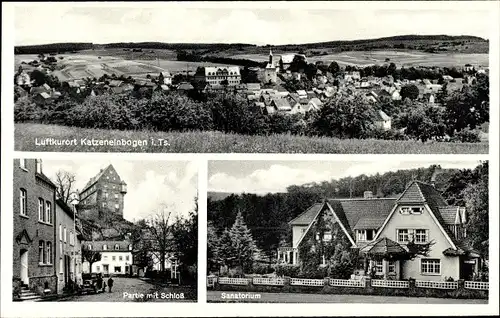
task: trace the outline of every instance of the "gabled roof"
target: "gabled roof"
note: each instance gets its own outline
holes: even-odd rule
[[[377,112],[378,118],[379,119],[380,119],[384,121],[388,121],[391,120],[391,117],[387,115],[384,111],[380,110]]]
[[[92,246],[92,250],[97,251],[121,252],[132,252],[129,248],[130,242],[124,240],[122,241],[115,241],[109,240],[111,241],[86,241],[82,242],[82,248],[87,249],[89,244]],[[118,250],[115,250],[115,245],[118,244],[119,248]],[[107,247],[106,251],[103,248],[105,244]]]
[[[438,208],[440,212],[444,222],[446,225],[450,225],[455,224],[456,218],[459,211],[459,207],[457,206],[440,206]]]
[[[275,107],[279,110],[283,111],[287,110],[291,110],[291,107],[287,99],[285,98],[272,98],[272,103],[274,103]]]
[[[305,211],[290,221],[289,222],[290,225],[309,225],[314,219],[322,205],[322,203],[316,203],[311,206]]]
[[[383,237],[371,242],[362,248],[360,251],[369,255],[379,255],[383,256],[388,255],[393,255],[398,254],[400,255],[408,253],[406,249],[398,243],[386,237]]]
[[[112,165],[112,163],[105,168],[100,170],[100,171],[96,176],[89,179],[89,180],[81,192],[81,193],[85,192],[85,190],[99,180],[102,176],[104,174],[110,169],[112,169],[116,171]],[[122,180],[121,180],[121,184],[127,184]]]

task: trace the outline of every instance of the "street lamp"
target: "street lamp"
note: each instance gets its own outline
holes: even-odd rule
[[[76,206],[79,202],[75,197],[71,202],[71,204],[73,208],[73,251],[72,255],[73,271],[73,279],[76,284],[77,282],[77,275],[76,271],[77,265],[76,250],[77,240],[76,227],[76,223],[77,211]]]

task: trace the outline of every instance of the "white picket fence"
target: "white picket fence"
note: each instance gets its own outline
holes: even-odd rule
[[[415,285],[417,287],[425,288],[444,289],[457,289],[458,287],[458,282],[451,282],[431,281],[426,281],[416,280]]]
[[[324,280],[322,279],[307,279],[295,278],[291,278],[290,283],[291,285],[304,286],[324,286]]]
[[[332,286],[352,287],[365,287],[366,280],[358,280],[346,279],[348,280],[340,279],[330,279],[329,284]]]
[[[409,282],[407,281],[387,280],[371,280],[371,286],[376,287],[381,287],[400,288],[409,288]]]
[[[284,286],[285,284],[285,279],[283,278],[274,278],[258,277],[254,277],[253,280],[253,284],[258,285],[265,285]]]
[[[465,288],[469,289],[484,290],[488,290],[489,288],[489,282],[483,282],[469,281],[465,281],[464,286]]]
[[[236,285],[248,285],[249,283],[249,279],[243,278],[234,278],[224,277],[220,277],[219,280],[219,284]]]

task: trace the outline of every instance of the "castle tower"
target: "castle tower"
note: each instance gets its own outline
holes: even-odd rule
[[[124,197],[127,192],[127,185],[117,173],[113,166],[111,164],[104,169],[101,169],[99,173],[88,181],[80,195],[80,204],[85,212],[86,217],[94,219],[97,218],[102,218],[114,214],[123,218],[124,204]]]

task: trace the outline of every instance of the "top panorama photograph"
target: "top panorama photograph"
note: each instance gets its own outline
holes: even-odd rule
[[[105,8],[89,2],[84,6],[67,3],[44,6],[26,3],[14,7],[14,113],[15,151],[81,152],[218,153],[471,154],[487,154],[489,147],[489,42],[491,27],[490,11],[472,4],[466,8],[445,3],[442,8],[420,9],[391,10],[372,6],[353,9],[304,9],[291,2],[289,8],[231,8],[230,2],[219,8],[196,8],[193,3],[140,8],[114,4]]]

